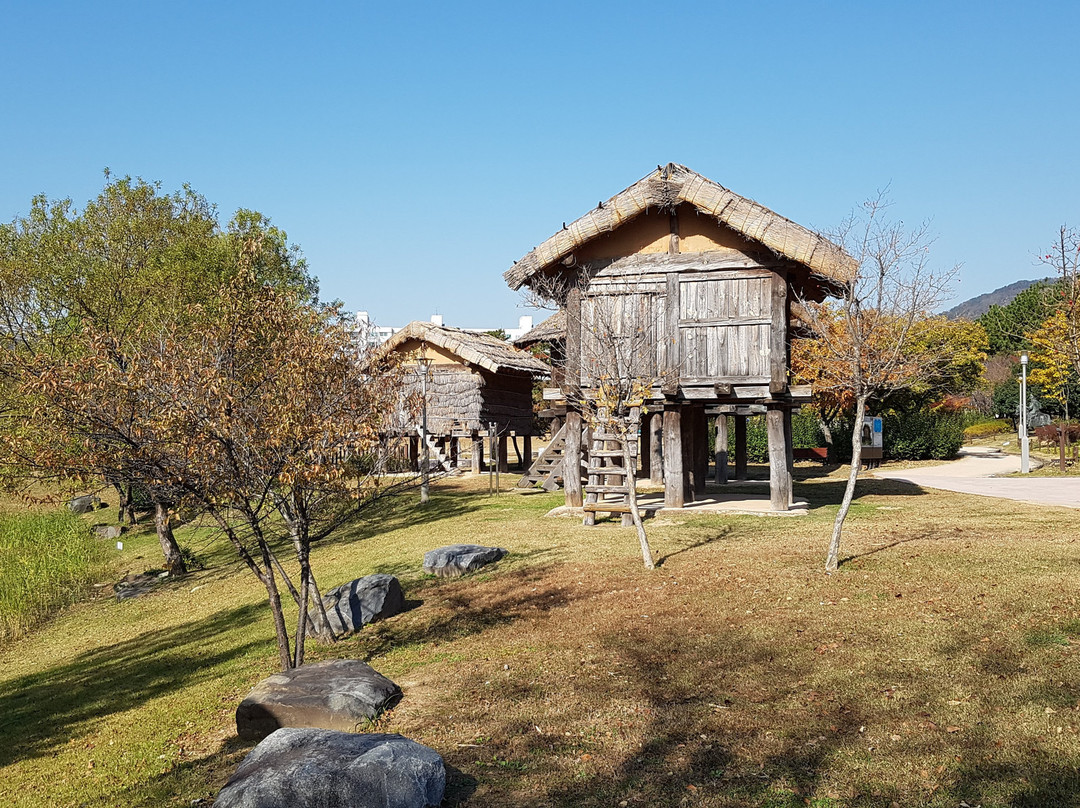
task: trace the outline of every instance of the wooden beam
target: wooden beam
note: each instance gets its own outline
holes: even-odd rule
[[[663,350],[661,354],[661,380],[662,392],[667,396],[673,396],[678,392],[680,367],[680,352],[678,323],[679,313],[679,280],[677,275],[673,273],[667,276],[666,284],[664,333],[660,335],[663,342]]]
[[[705,494],[708,469],[708,423],[703,403],[692,406],[693,436],[692,450],[694,490],[696,498],[701,498]]]
[[[649,460],[650,474],[649,478],[651,483],[661,486],[664,482],[664,457],[663,436],[664,432],[663,425],[664,416],[662,411],[657,411],[649,414],[647,426],[650,436],[649,448],[650,456]]]
[[[769,391],[773,394],[786,393],[788,382],[787,329],[788,321],[788,310],[787,301],[788,291],[786,273],[783,269],[775,269],[771,279],[771,312],[772,322],[770,332],[770,378]]]
[[[523,451],[522,472],[527,471],[533,461],[532,435],[523,435]]]
[[[793,483],[794,457],[792,411],[790,407],[784,407],[784,434],[786,459],[786,472],[788,483],[788,504],[790,508],[794,504],[793,491]]]
[[[483,457],[484,453],[483,446],[483,440],[479,435],[477,431],[473,431],[471,438],[472,443],[471,450],[471,471],[475,474],[480,474],[483,470]]]
[[[770,473],[770,505],[772,511],[788,511],[791,497],[791,479],[788,473],[786,441],[785,442],[784,410],[779,407],[769,407],[766,416]]]
[[[737,414],[735,417],[735,475],[737,480],[747,480],[747,426],[746,415]]]
[[[563,391],[568,395],[574,395],[580,387],[582,373],[581,356],[581,294],[576,275],[568,279],[572,285],[567,296],[566,317],[566,369],[563,385]]]
[[[716,416],[715,463],[715,479],[718,484],[726,484],[728,480],[728,417],[725,413]]]
[[[676,255],[680,253],[679,238],[679,230],[678,217],[676,209],[672,209],[669,215],[669,229],[670,233],[668,253],[671,255]]]
[[[678,404],[664,407],[663,418],[663,449],[664,461],[663,465],[665,490],[664,507],[681,508],[685,505],[685,484],[683,468],[683,460],[681,408]]]
[[[577,410],[568,410],[566,417],[566,442],[565,446],[563,475],[564,479],[565,503],[568,507],[581,507],[583,503],[583,497],[581,476],[582,442],[582,416]]]

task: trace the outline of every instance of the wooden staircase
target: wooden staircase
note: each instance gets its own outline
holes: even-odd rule
[[[421,439],[426,441],[429,452],[429,456],[436,461],[440,469],[450,473],[453,469],[450,459],[442,449],[430,433],[425,436],[421,427],[417,425],[417,433]]]
[[[555,434],[549,443],[541,452],[525,474],[515,486],[519,488],[531,488],[540,483],[544,491],[553,492],[562,487],[564,476],[564,467],[567,426],[564,424]]]
[[[589,454],[588,471],[588,481],[584,488],[586,496],[583,506],[584,515],[583,524],[590,526],[595,524],[597,513],[620,514],[623,527],[633,525],[631,513],[630,486],[635,485],[639,440],[637,429],[630,429],[626,437],[611,432],[593,431]],[[629,448],[630,466],[626,466],[625,448]]]

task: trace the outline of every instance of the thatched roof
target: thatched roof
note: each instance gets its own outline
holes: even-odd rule
[[[496,373],[524,374],[534,376],[547,376],[551,369],[543,362],[525,351],[519,350],[498,337],[419,321],[413,321],[396,333],[381,346],[380,350],[388,353],[411,340],[429,343],[457,356],[465,363]]]
[[[525,347],[541,342],[553,342],[565,339],[566,325],[566,310],[559,310],[527,332],[513,341],[513,345]]]
[[[808,267],[813,273],[831,281],[843,284],[850,280],[856,267],[854,260],[833,242],[712,181],[681,165],[671,163],[653,172],[562,229],[526,255],[503,275],[512,289],[518,290],[537,274],[552,267],[597,237],[615,230],[630,220],[650,209],[671,209],[686,202],[747,238],[762,244],[777,255]]]

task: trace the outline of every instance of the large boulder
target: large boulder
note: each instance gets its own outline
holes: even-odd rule
[[[444,795],[446,774],[441,756],[432,749],[396,734],[355,734],[315,729],[280,729],[259,744],[242,762],[216,798],[215,808],[427,808],[440,805]]]
[[[336,635],[348,634],[359,630],[368,623],[390,617],[404,611],[405,599],[398,578],[387,574],[375,574],[343,584],[327,592],[323,599],[330,625]]]
[[[460,544],[441,547],[424,554],[423,568],[425,572],[441,577],[459,577],[503,558],[507,553],[507,549],[477,545]]]
[[[306,665],[268,677],[253,688],[236,710],[237,735],[245,740],[261,740],[281,727],[308,727],[353,732],[365,726],[400,700],[402,693],[396,684],[363,662],[356,660],[335,660]]]

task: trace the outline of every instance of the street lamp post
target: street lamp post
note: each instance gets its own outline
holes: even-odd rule
[[[431,362],[428,358],[421,357],[418,361],[418,365],[421,375],[422,416],[421,427],[422,454],[421,459],[421,493],[420,498],[421,504],[427,504],[429,500],[429,469],[430,463],[428,441],[427,408],[426,383]]]
[[[1020,358],[1022,370],[1021,391],[1020,434],[1021,454],[1021,473],[1029,473],[1030,469],[1029,453],[1027,392],[1026,373],[1029,358],[1027,352],[1022,352]]]

